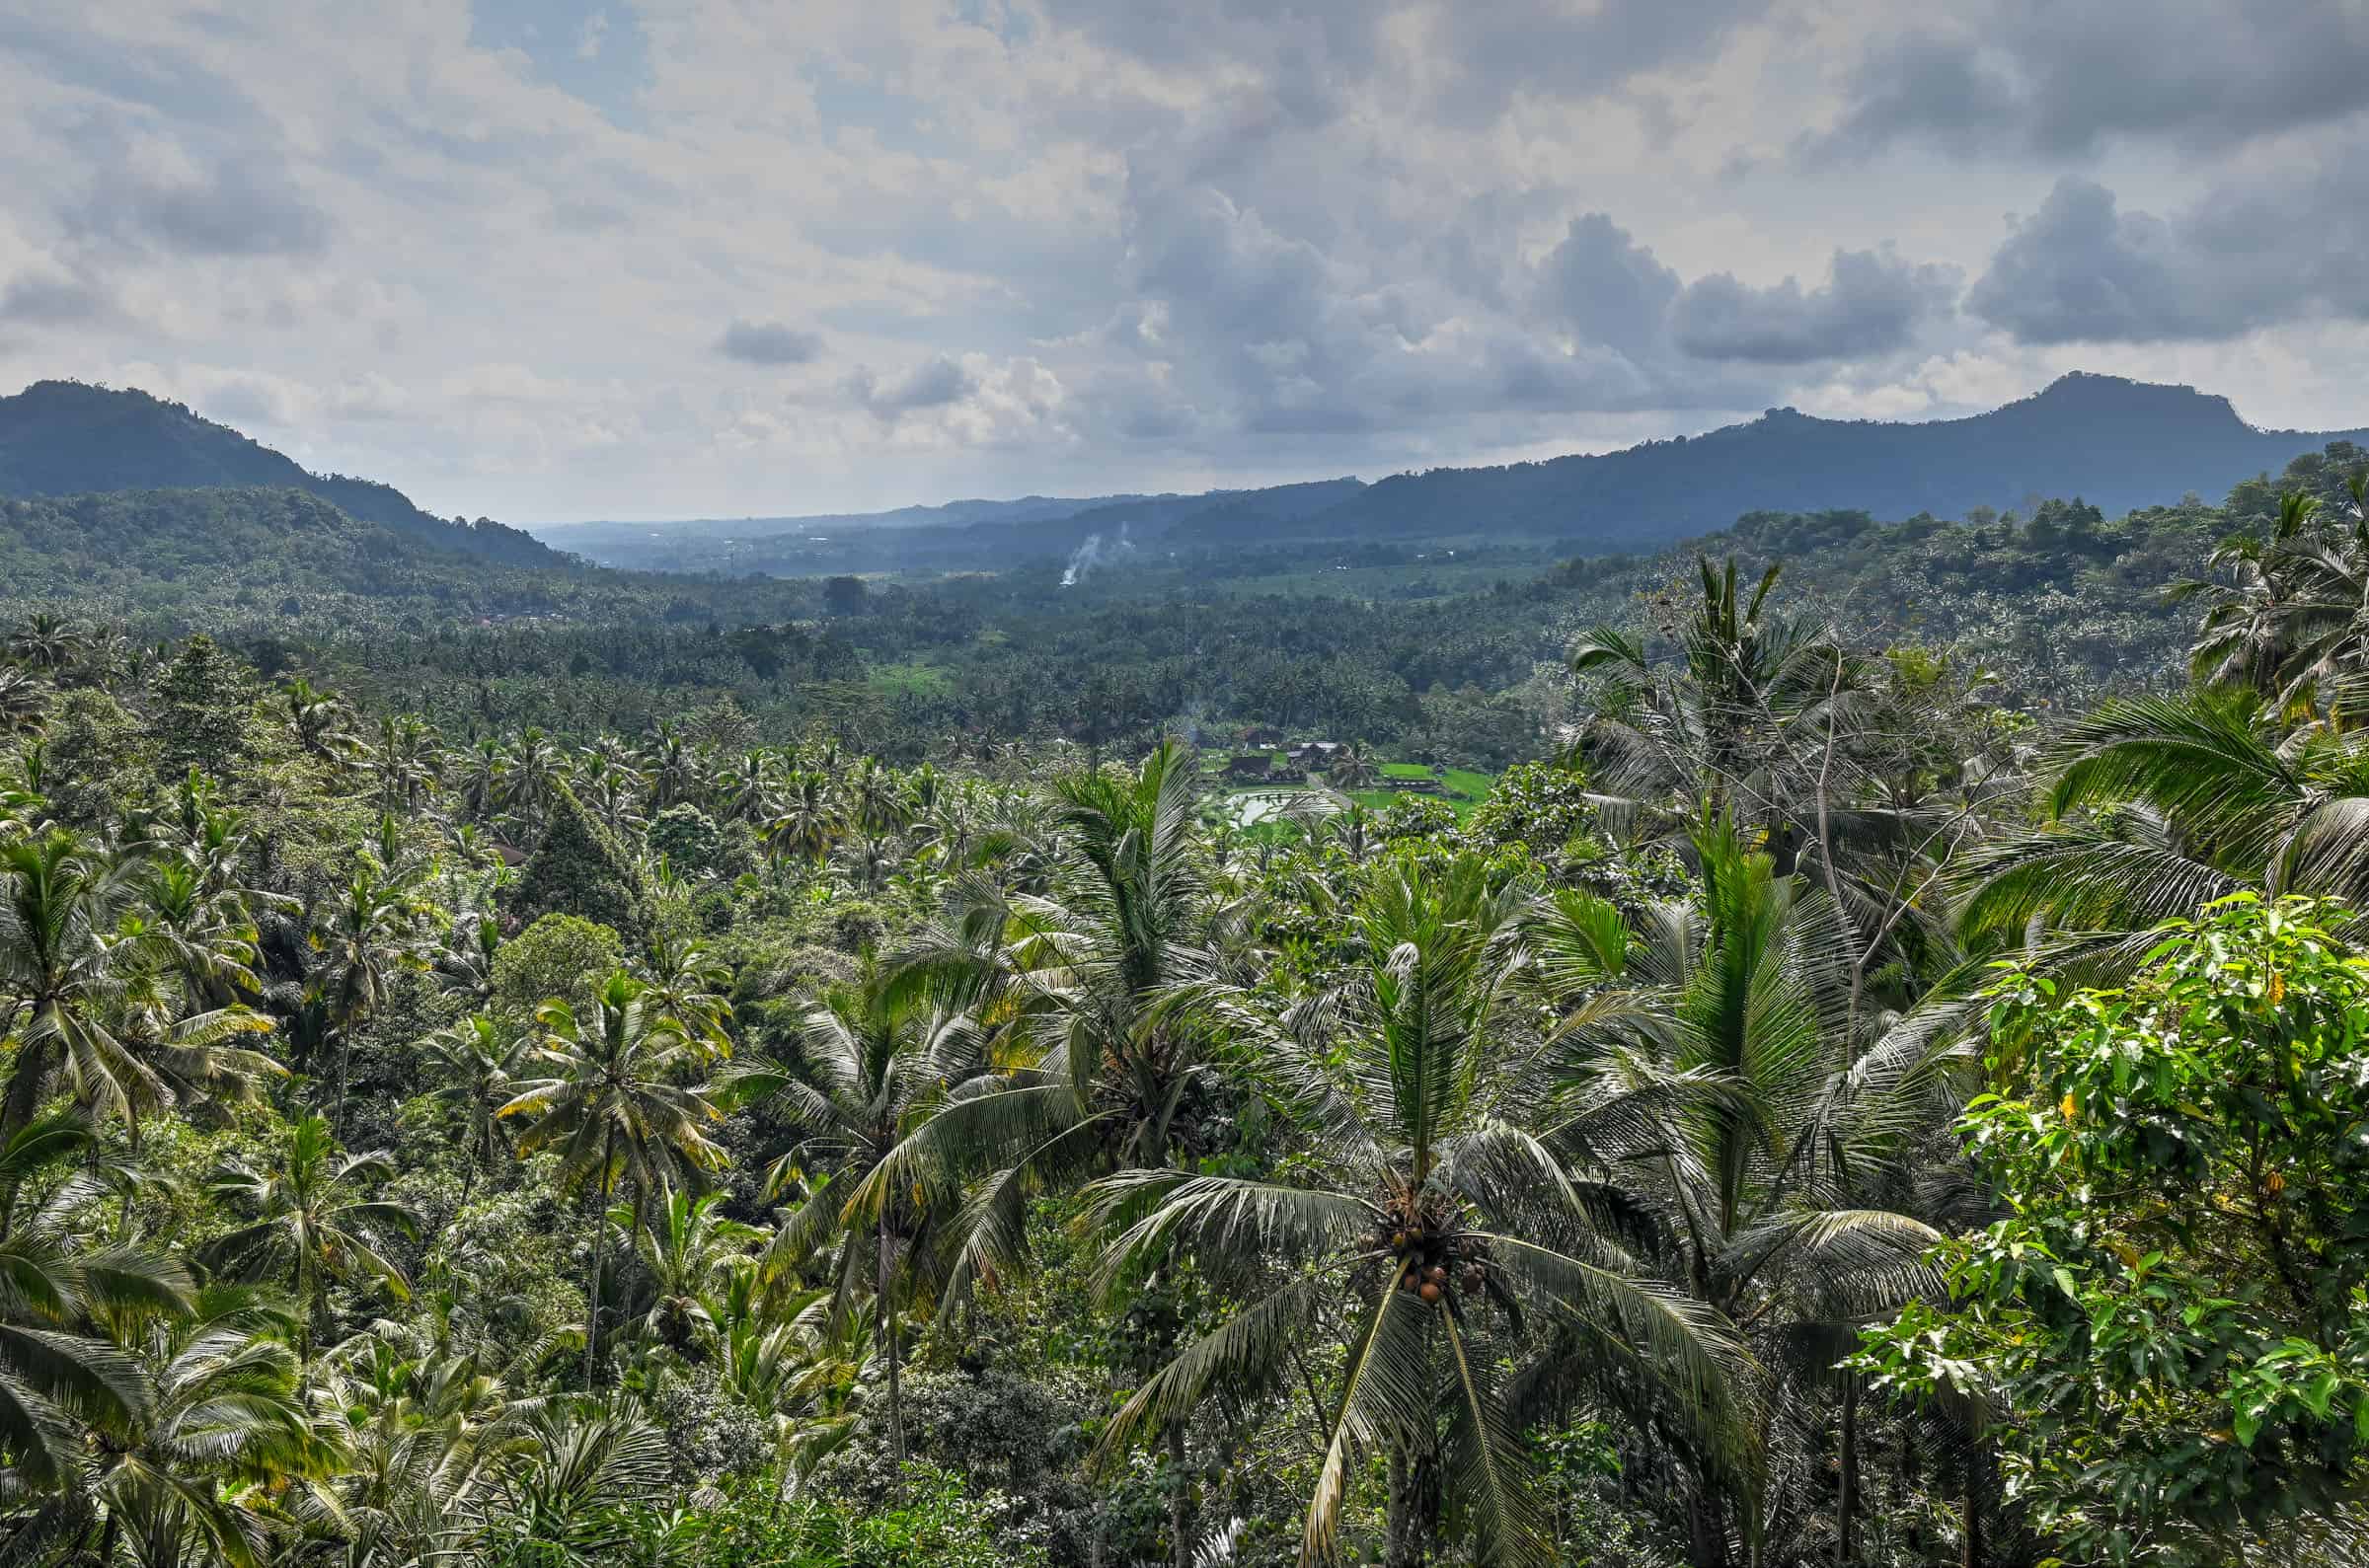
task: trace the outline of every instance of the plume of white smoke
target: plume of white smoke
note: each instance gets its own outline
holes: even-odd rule
[[[1115,540],[1106,547],[1102,533],[1091,533],[1070,557],[1060,581],[1060,587],[1074,586],[1094,570],[1117,566],[1132,559],[1137,551],[1128,537],[1128,524],[1122,522]]]

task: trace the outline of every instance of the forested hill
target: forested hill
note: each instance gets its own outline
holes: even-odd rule
[[[0,401],[0,496],[49,496],[162,488],[285,487],[320,496],[353,518],[428,546],[518,565],[558,565],[561,554],[522,531],[481,517],[475,523],[443,519],[422,510],[392,485],[345,476],[312,474],[284,455],[229,427],[201,418],[186,407],[134,389],[116,390],[68,381],[43,381]]]
[[[2296,451],[2338,439],[2362,440],[2369,430],[2314,434],[2257,429],[2242,420],[2228,400],[2189,388],[2072,373],[2029,398],[1972,417],[1917,423],[1828,420],[1785,409],[1697,437],[1650,443],[1614,453],[1486,469],[1447,469],[1387,479],[1303,526],[1338,535],[1439,534],[1457,521],[1477,530],[1581,538],[1603,549],[1651,548],[1723,526],[1747,511],[1863,508],[1880,516],[1962,516],[1977,507],[2028,509],[2035,497],[2081,495],[2110,515],[2195,493],[2219,496],[2247,478],[2278,470]]]
[[[586,524],[546,531],[550,539],[608,564],[661,570],[810,575],[834,572],[988,569],[1072,555],[1097,536],[1106,549],[1120,533],[1138,550],[1187,551],[1294,541],[1553,540],[1579,554],[1650,551],[1725,527],[1745,512],[1861,509],[1885,518],[1965,516],[1981,508],[2029,513],[2039,498],[2082,496],[2110,516],[2195,494],[2217,496],[2327,441],[2369,439],[2369,430],[2314,434],[2254,428],[2225,399],[2188,388],[2074,373],[2031,397],[1971,417],[1916,423],[1829,420],[1779,408],[1749,422],[1616,452],[1490,468],[1445,468],[1364,484],[1354,478],[1191,495],[1116,495],[1093,501],[965,502],[880,514],[719,523]]]

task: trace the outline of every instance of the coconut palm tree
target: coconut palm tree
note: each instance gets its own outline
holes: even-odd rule
[[[1166,1166],[1188,1144],[1188,1106],[1213,1075],[1202,1032],[1154,1008],[1168,989],[1211,978],[1218,964],[1194,841],[1198,764],[1189,752],[1164,741],[1129,779],[1097,773],[1069,775],[1055,784],[1058,832],[1048,895],[1011,894],[974,882],[962,886],[949,924],[901,961],[977,997],[999,997],[998,1010],[1010,1016],[1009,1065],[966,1082],[881,1159],[855,1196],[867,1217],[917,1185],[943,1196],[976,1177],[984,1180],[969,1205],[946,1302],[951,1304],[988,1271],[1009,1272],[1026,1265],[1025,1209],[1032,1194],[1076,1186],[1111,1168]]]
[[[1575,1114],[1547,1140],[1578,1177],[1603,1182],[1619,1171],[1643,1250],[1708,1310],[1743,1327],[1763,1376],[1758,1393],[1771,1425],[1799,1435],[1768,1439],[1766,1509],[1759,1519],[1732,1515],[1715,1472],[1697,1471],[1689,1521],[1697,1561],[1725,1561],[1728,1535],[1757,1541],[1800,1527],[1813,1482],[1801,1470],[1839,1381],[1832,1369],[1856,1347],[1857,1327],[1942,1286],[1923,1258],[1943,1235],[1925,1217],[1949,1190],[1919,1159],[1926,1141],[1947,1129],[1959,1102],[1952,1083],[1972,1062],[1955,1034],[1915,1012],[1880,1029],[1853,1002],[1847,940],[1825,889],[1801,877],[1777,877],[1766,854],[1746,851],[1723,823],[1696,835],[1703,885],[1699,906],[1654,908],[1635,931],[1608,905],[1572,895],[1551,906],[1536,936],[1551,988],[1570,1005],[1561,1099]]]
[[[768,1183],[777,1187],[806,1163],[827,1173],[782,1226],[767,1253],[767,1275],[774,1278],[816,1255],[834,1250],[832,1309],[844,1317],[869,1290],[877,1337],[885,1354],[890,1453],[901,1462],[904,1451],[896,1301],[912,1292],[929,1210],[906,1193],[864,1207],[852,1199],[897,1150],[923,1111],[941,1098],[946,1084],[965,1078],[980,1066],[979,1033],[972,1019],[920,989],[873,968],[858,985],[835,988],[808,1011],[800,1034],[802,1074],[766,1062],[734,1070],[731,1083],[735,1098],[770,1098],[807,1137],[778,1161]]]
[[[104,1324],[190,1311],[192,1284],[181,1264],[139,1248],[93,1243],[78,1232],[75,1219],[99,1190],[83,1165],[92,1146],[88,1121],[70,1114],[37,1119],[0,1142],[0,1450],[7,1453],[15,1486],[38,1501],[9,1528],[0,1528],[0,1558],[31,1551],[72,1513],[62,1493],[80,1465],[86,1424],[119,1439],[138,1420],[146,1400],[137,1366],[104,1331]],[[42,1193],[36,1185],[61,1168],[72,1172]]]
[[[459,778],[458,790],[464,807],[473,821],[491,825],[508,794],[509,760],[499,741],[492,737],[480,737],[450,770]]]
[[[1437,1476],[1480,1563],[1546,1562],[1515,1415],[1498,1369],[1549,1344],[1564,1361],[1652,1384],[1707,1454],[1734,1448],[1739,1349],[1716,1312],[1655,1278],[1599,1222],[1600,1203],[1566,1171],[1554,1058],[1519,986],[1523,898],[1468,859],[1428,876],[1401,867],[1378,876],[1350,928],[1363,957],[1336,989],[1278,1020],[1246,989],[1202,985],[1171,993],[1170,1006],[1213,1019],[1302,1133],[1307,1153],[1290,1183],[1148,1168],[1111,1174],[1095,1188],[1104,1219],[1122,1226],[1104,1266],[1113,1290],[1185,1257],[1241,1307],[1147,1380],[1113,1418],[1103,1443],[1106,1456],[1160,1429],[1177,1430],[1213,1394],[1259,1395],[1286,1385],[1300,1345],[1345,1324],[1337,1390],[1321,1410],[1322,1456],[1301,1532],[1304,1564],[1337,1558],[1342,1511],[1354,1480],[1377,1456],[1389,1470],[1387,1561],[1396,1568],[1421,1561],[1438,1544],[1447,1516],[1414,1485],[1418,1473]]]
[[[649,783],[639,771],[616,761],[595,757],[580,771],[572,788],[600,822],[613,833],[631,832],[646,825],[646,820],[638,808]]]
[[[202,1246],[198,1257],[217,1272],[252,1279],[283,1276],[302,1313],[299,1331],[300,1359],[310,1363],[314,1321],[329,1284],[381,1285],[399,1300],[409,1299],[409,1281],[386,1251],[396,1238],[417,1238],[419,1216],[405,1204],[368,1196],[369,1189],[394,1171],[392,1157],[381,1151],[343,1157],[336,1151],[328,1122],[316,1114],[296,1123],[279,1157],[262,1165],[234,1156],[219,1168],[212,1183],[215,1195],[248,1215],[247,1223]]]
[[[516,1440],[522,1456],[485,1492],[472,1511],[483,1554],[490,1562],[549,1564],[549,1568],[590,1568],[630,1560],[632,1510],[661,1503],[673,1485],[666,1435],[634,1402],[621,1398],[604,1401],[552,1401],[523,1419]]]
[[[709,1305],[713,1293],[738,1260],[746,1259],[769,1238],[769,1232],[718,1213],[723,1194],[680,1192],[661,1179],[646,1223],[635,1228],[631,1209],[621,1205],[609,1213],[609,1222],[622,1229],[632,1227],[632,1241],[651,1290],[650,1304],[631,1330],[638,1338],[681,1351],[712,1338],[719,1328]]]
[[[700,941],[677,933],[661,933],[653,936],[648,956],[638,975],[646,989],[646,1003],[656,1014],[671,1019],[693,1045],[714,1058],[730,1055],[729,1029],[733,1009],[726,994],[732,982],[731,971]]]
[[[36,837],[0,844],[0,1034],[15,1038],[16,1049],[4,1094],[0,1094],[0,1137],[26,1127],[48,1092],[56,1071],[67,1060],[121,1056],[124,1047],[110,1033],[111,1010],[149,957],[148,944],[118,937],[117,927],[138,894],[131,860],[102,853],[67,829],[54,829]]]
[[[565,757],[538,727],[529,726],[517,735],[503,753],[503,805],[516,812],[530,841],[541,832],[553,793],[565,770]]]
[[[443,783],[445,761],[434,731],[427,721],[417,714],[382,714],[374,743],[368,747],[368,764],[377,781],[381,810],[415,812]]]
[[[2361,899],[2369,883],[2369,735],[2320,726],[2290,733],[2276,715],[2243,696],[2112,699],[2063,730],[2047,756],[2042,825],[1973,847],[1954,868],[1961,930],[1969,943],[2001,944],[2055,934],[2130,937],[2225,895],[2248,888]]]
[[[241,891],[228,887],[208,887],[208,877],[193,856],[182,856],[145,864],[139,874],[143,911],[125,932],[151,940],[157,960],[176,977],[176,989],[191,1008],[220,1008],[261,989],[254,967],[258,960],[259,933]]]
[[[127,985],[111,1006],[108,1027],[62,1061],[59,1083],[79,1107],[99,1120],[119,1120],[126,1129],[132,1159],[138,1158],[143,1119],[209,1101],[254,1099],[263,1082],[286,1073],[272,1057],[242,1044],[271,1032],[274,1020],[242,1005],[186,1012],[180,987],[152,968]]]
[[[525,1083],[496,1114],[533,1117],[520,1139],[521,1152],[556,1149],[561,1182],[571,1189],[594,1188],[598,1194],[587,1299],[585,1381],[592,1384],[599,1360],[600,1310],[608,1245],[607,1210],[620,1176],[633,1191],[632,1210],[639,1228],[650,1190],[680,1172],[720,1166],[726,1155],[705,1129],[722,1114],[703,1089],[680,1082],[701,1060],[679,1023],[653,1007],[643,983],[621,969],[611,974],[593,996],[588,1015],[581,1016],[564,1000],[547,1001],[538,1010],[536,1058],[551,1075]]]
[[[51,700],[49,684],[26,669],[0,666],[0,735],[27,735],[38,732],[46,719]]]
[[[2200,688],[2251,691],[2278,709],[2311,705],[2331,678],[2360,670],[2369,653],[2369,513],[2363,509],[2369,476],[2354,474],[2348,483],[2353,504],[2341,513],[2301,490],[2283,494],[2267,540],[2241,535],[2224,542],[2208,560],[2220,577],[2176,584],[2172,597],[2201,599],[2205,609],[2191,652],[2191,675]]]
[[[311,979],[328,1002],[338,1036],[338,1079],[334,1123],[342,1130],[348,1086],[352,1039],[356,1031],[389,998],[396,974],[404,970],[426,971],[433,948],[430,927],[433,910],[410,878],[393,874],[365,852],[348,878],[323,934],[324,958]]]
[[[497,1110],[511,1098],[530,1050],[525,1038],[508,1033],[489,1013],[473,1012],[420,1041],[431,1097],[459,1112],[468,1163],[458,1205],[466,1208],[479,1175],[497,1164],[508,1148]]]
[[[535,1339],[505,1360],[477,1344],[458,1344],[447,1300],[427,1297],[426,1310],[401,1323],[382,1318],[324,1353],[316,1367],[343,1457],[334,1485],[334,1506],[317,1507],[305,1522],[341,1536],[348,1568],[470,1559],[470,1548],[481,1530],[487,1492],[522,1456],[528,1414],[540,1401],[529,1393],[534,1364],[549,1352],[547,1341]]]
[[[847,782],[846,794],[851,821],[862,833],[874,838],[884,838],[901,832],[911,815],[911,803],[902,783],[891,769],[870,756],[860,759]]]
[[[85,632],[53,612],[36,612],[10,635],[7,646],[8,656],[36,671],[53,673],[63,670],[75,660],[85,640]]]
[[[777,855],[796,856],[814,865],[825,859],[846,831],[846,820],[828,776],[816,770],[801,770],[790,777],[780,798],[778,812],[764,827],[764,837]]]
[[[1356,790],[1370,787],[1379,776],[1378,767],[1364,742],[1353,741],[1339,747],[1328,765],[1329,780],[1337,787],[1343,790]]]
[[[128,1431],[102,1446],[89,1482],[90,1494],[105,1516],[96,1563],[113,1566],[118,1543],[135,1568],[182,1568],[183,1564],[211,1561],[237,1568],[262,1568],[271,1560],[272,1526],[288,1527],[291,1518],[245,1489],[260,1482],[265,1491],[326,1480],[338,1455],[314,1432],[297,1359],[284,1340],[292,1325],[285,1310],[248,1287],[215,1286],[198,1293],[188,1314],[127,1316],[115,1329],[142,1376],[145,1396]]]
[[[364,755],[368,747],[355,729],[352,709],[342,698],[314,687],[302,676],[289,677],[277,694],[288,731],[301,753],[334,769],[343,770]]]

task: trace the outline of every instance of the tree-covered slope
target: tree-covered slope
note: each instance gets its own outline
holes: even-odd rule
[[[351,516],[428,546],[515,564],[557,564],[560,555],[522,531],[484,519],[471,523],[444,520],[422,510],[391,485],[351,477],[312,475],[286,456],[178,405],[134,389],[115,390],[67,381],[43,381],[0,401],[0,496],[43,496],[166,488],[276,486],[302,490],[328,501]]]
[[[2037,497],[2083,495],[2108,513],[2176,501],[2186,492],[2220,495],[2245,479],[2277,468],[2298,450],[2333,439],[2363,439],[2363,430],[2320,435],[2258,429],[2244,422],[2227,400],[2190,389],[2075,373],[2034,396],[1973,417],[1918,423],[1828,420],[1785,409],[1691,439],[1652,442],[1619,452],[1486,469],[1444,469],[1390,478],[1301,526],[1306,532],[1336,535],[1519,533],[1581,538],[1600,549],[1650,548],[1719,527],[1749,510],[1859,507],[1883,517],[1959,516],[1978,506],[2027,508]]]

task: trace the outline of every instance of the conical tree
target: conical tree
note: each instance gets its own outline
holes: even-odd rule
[[[553,912],[578,916],[634,936],[642,930],[641,909],[645,891],[640,873],[621,846],[585,809],[565,784],[551,784],[547,828],[508,893],[508,910],[524,925]]]

